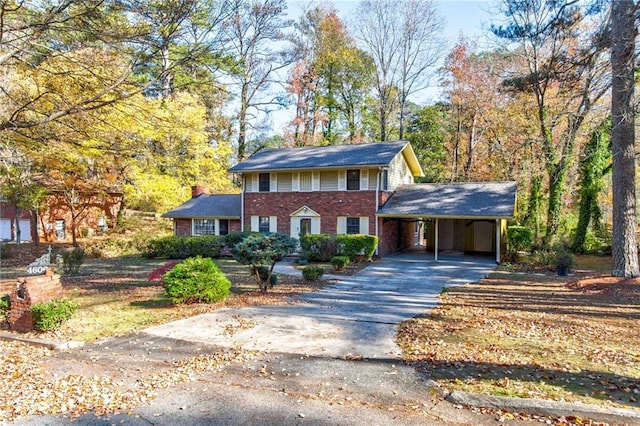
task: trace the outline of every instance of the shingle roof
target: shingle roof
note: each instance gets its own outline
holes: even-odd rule
[[[189,200],[177,207],[163,214],[162,217],[173,218],[210,218],[214,217],[229,218],[240,218],[241,214],[241,195],[237,194],[219,194],[207,195],[205,194]]]
[[[516,199],[516,182],[480,182],[478,183],[423,184],[401,185],[378,212],[379,216],[413,217],[476,218],[513,218]]]
[[[355,145],[337,145],[314,147],[270,149],[257,152],[249,158],[230,168],[230,172],[275,171],[299,169],[330,168],[340,168],[354,166],[369,166],[374,167],[387,166],[395,156],[406,148],[410,151],[407,155],[412,156],[408,161],[414,175],[422,176],[423,174],[408,141],[396,141],[394,142],[383,142]]]

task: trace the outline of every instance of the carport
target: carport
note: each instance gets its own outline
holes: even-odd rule
[[[514,217],[516,201],[516,182],[475,182],[473,183],[419,184],[403,185],[397,188],[395,192],[378,211],[378,217],[385,219],[396,219],[426,222],[427,248],[433,248],[436,261],[440,252],[445,250],[495,253],[495,262],[500,262],[502,252],[506,245],[506,220]]]

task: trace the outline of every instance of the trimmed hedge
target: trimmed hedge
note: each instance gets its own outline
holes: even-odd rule
[[[212,235],[192,237],[174,236],[176,235],[150,240],[147,246],[145,256],[151,258],[186,259],[186,258],[199,256],[204,257],[216,258],[220,257],[221,250],[225,245],[225,236],[220,236]]]
[[[378,237],[372,235],[354,234],[341,234],[334,237],[337,245],[337,251],[339,255],[348,256],[351,261],[358,261],[361,256],[363,260],[370,260],[375,252],[378,242]]]
[[[331,260],[330,262],[335,270],[338,271],[344,270],[344,269],[350,262],[350,260],[348,256],[334,256]]]
[[[199,302],[212,303],[222,300],[228,296],[231,286],[231,282],[210,258],[205,258],[199,256],[188,258],[177,265],[164,275],[164,283],[165,295],[174,303],[195,303]]]
[[[334,235],[324,234],[307,234],[300,237],[301,254],[310,261],[315,262],[329,262],[337,253],[337,247],[335,237]]]
[[[310,265],[303,268],[302,271],[303,278],[307,280],[312,281],[316,280],[321,277],[324,273],[324,269],[322,267]]]
[[[74,301],[70,299],[52,299],[52,300],[33,305],[30,310],[33,320],[35,329],[39,331],[45,331],[57,329],[66,321],[71,318],[78,308],[78,304]]]

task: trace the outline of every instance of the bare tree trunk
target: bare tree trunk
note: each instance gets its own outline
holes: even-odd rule
[[[622,277],[636,277],[640,275],[638,257],[636,232],[637,222],[636,209],[634,144],[635,140],[634,123],[634,51],[635,47],[634,0],[617,0],[612,2],[611,20],[612,24],[612,46],[611,53],[612,75],[612,143],[613,165],[613,206],[612,275]]]

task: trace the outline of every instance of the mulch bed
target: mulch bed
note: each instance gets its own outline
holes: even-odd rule
[[[174,261],[169,261],[160,267],[151,272],[149,276],[149,282],[155,282],[162,281],[164,274],[170,270],[176,265],[182,261],[180,260],[172,260]]]
[[[596,294],[606,296],[610,296],[619,299],[640,302],[640,278],[615,277],[602,275],[604,276],[596,276],[581,278],[568,282],[567,287],[571,289],[576,290],[585,294]]]

